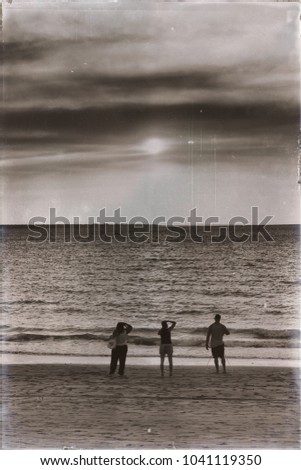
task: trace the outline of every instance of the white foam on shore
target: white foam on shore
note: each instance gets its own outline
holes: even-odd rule
[[[1,361],[3,365],[42,364],[61,364],[84,365],[109,365],[110,360],[110,356],[75,356],[45,355],[41,356],[21,354],[2,354]],[[288,367],[300,367],[300,361],[293,359],[267,359],[249,358],[251,359],[226,358],[226,362],[229,367],[235,366]],[[174,357],[174,366],[214,366],[213,358],[182,358]],[[127,361],[127,365],[150,366],[159,366],[159,357],[140,357],[128,356]]]

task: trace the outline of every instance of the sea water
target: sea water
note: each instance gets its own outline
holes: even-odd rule
[[[1,340],[3,359],[13,356],[16,363],[29,354],[32,362],[42,362],[43,358],[84,357],[87,362],[97,362],[98,358],[108,356],[107,340],[118,321],[126,321],[134,327],[129,339],[129,358],[147,358],[158,356],[160,320],[172,320],[178,322],[172,334],[175,359],[194,362],[211,356],[205,348],[206,331],[216,313],[222,314],[221,322],[227,326],[231,334],[225,338],[227,359],[297,360],[299,356],[300,340],[300,272],[299,268],[300,226],[268,226],[273,241],[266,241],[261,237],[259,241],[235,242],[228,239],[220,243],[213,243],[210,237],[199,244],[188,239],[179,243],[175,242],[105,243],[97,238],[84,243],[74,241],[66,242],[62,236],[51,242],[27,242],[28,227],[6,227],[1,228],[2,283],[1,290]]]

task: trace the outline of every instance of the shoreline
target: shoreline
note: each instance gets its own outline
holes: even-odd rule
[[[110,355],[104,356],[85,356],[55,355],[16,354],[1,354],[1,361],[2,365],[34,365],[49,364],[60,365],[64,364],[69,365],[109,365],[110,361]],[[226,358],[226,364],[230,367],[286,367],[301,368],[301,361],[297,359],[284,359],[272,358],[268,359],[250,358]],[[173,356],[174,367],[187,367],[191,366],[196,367],[213,366],[213,357],[206,358],[202,357],[198,358],[192,357],[181,357]],[[159,366],[160,360],[159,356],[132,356],[128,355],[126,363],[131,366]],[[167,357],[165,360],[167,365]]]
[[[159,367],[126,365],[127,378],[118,376],[108,377],[108,367],[103,365],[55,364],[45,366],[41,364],[2,366],[2,404],[4,408],[2,437],[3,449],[62,449],[66,447],[77,449],[165,449],[171,448],[186,449],[226,449],[235,448],[300,449],[300,403],[299,374],[294,367],[229,367],[227,374],[216,374],[213,367],[175,366],[173,377],[168,377],[168,366],[164,378],[160,377]]]

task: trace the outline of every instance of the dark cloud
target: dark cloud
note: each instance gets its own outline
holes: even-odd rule
[[[143,73],[115,74],[92,72],[81,65],[81,69],[71,66],[70,57],[65,69],[55,74],[50,71],[36,76],[32,74],[24,76],[21,84],[20,77],[13,73],[6,75],[6,99],[8,103],[17,101],[19,95],[27,91],[31,100],[44,100],[45,105],[51,105],[50,100],[54,99],[57,106],[60,99],[68,102],[71,106],[84,106],[83,100],[101,102],[105,105],[120,101],[130,101],[131,97],[136,97],[140,102],[152,100],[170,101],[174,104],[185,101],[193,101],[190,93],[194,93],[193,98],[197,100],[197,95],[202,96],[202,103],[214,102],[218,99],[225,102],[235,99],[235,95],[239,97],[241,102],[249,103],[251,95],[253,103],[259,101],[269,103],[273,94],[276,101],[286,101],[298,98],[292,93],[288,95],[287,86],[296,85],[297,75],[289,78],[280,76],[277,81],[277,72],[266,64],[265,68],[259,72],[256,78],[259,83],[252,84],[248,83],[250,72],[256,66],[251,65],[235,70],[229,67],[213,67],[197,71],[193,70],[176,70],[172,72]],[[14,54],[23,56],[23,60],[32,60],[42,53],[39,48],[28,51],[23,55],[21,45],[11,55],[11,61]],[[234,94],[230,99],[228,95],[229,91]],[[260,83],[260,77],[264,77],[264,82]],[[212,92],[206,96],[203,92]]]
[[[273,103],[266,105],[257,103],[246,105],[233,105],[217,104],[205,105],[201,103],[186,104],[180,105],[131,105],[74,109],[32,109],[6,110],[4,124],[7,138],[12,138],[18,139],[18,131],[21,135],[20,143],[30,142],[30,133],[42,133],[32,140],[33,145],[36,139],[42,142],[49,142],[61,140],[65,142],[71,138],[78,142],[84,139],[92,139],[97,141],[100,137],[117,137],[150,128],[168,132],[173,129],[179,130],[183,125],[192,123],[204,129],[214,129],[218,132],[224,129],[232,129],[232,133],[251,133],[257,131],[277,133],[283,127],[292,129],[291,134],[295,133],[298,128],[299,107]]]
[[[204,106],[200,103],[172,106],[117,106],[109,108],[88,108],[76,110],[64,109],[36,109],[8,111],[5,117],[5,133],[6,157],[1,160],[4,165],[3,174],[16,178],[29,178],[39,174],[60,175],[82,172],[102,172],[107,170],[121,172],[126,168],[131,169],[145,168],[148,161],[153,160],[156,167],[160,167],[160,162],[184,166],[192,164],[197,167],[213,160],[215,147],[219,163],[223,162],[234,167],[244,163],[267,161],[289,161],[296,152],[299,129],[298,122],[299,108],[274,104],[270,106],[259,104],[234,106],[218,105]],[[144,147],[146,139],[155,136],[167,141],[166,149],[155,156]]]
[[[2,56],[5,64],[11,63],[16,65],[21,62],[22,63],[28,61],[34,61],[42,58],[46,54],[49,49],[49,44],[45,42],[39,41],[23,41],[25,42],[15,41],[7,42],[3,41],[2,46],[3,46],[2,50],[3,52]]]
[[[67,107],[85,107],[85,102],[92,103],[98,103],[104,107],[115,105],[119,106],[135,97],[137,101],[145,104],[153,99],[157,100],[158,93],[164,101],[164,94],[169,93],[175,103],[179,98],[179,93],[184,93],[184,98],[190,91],[196,93],[201,90],[215,90],[222,89],[221,76],[214,72],[182,73],[165,73],[147,76],[143,75],[123,76],[82,73],[72,73],[68,70],[63,74],[53,77],[46,74],[42,77],[36,78],[35,76],[25,77],[21,83],[19,77],[6,77],[6,92],[5,97],[7,105],[14,104],[18,105],[18,100],[23,100],[29,98],[29,105],[34,106],[35,102],[43,103],[52,107],[54,102],[59,109],[60,101],[65,103]]]

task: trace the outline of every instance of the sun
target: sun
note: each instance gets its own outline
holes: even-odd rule
[[[160,153],[166,149],[166,143],[162,138],[158,138],[155,137],[147,139],[143,142],[142,148],[146,153],[155,155]]]

